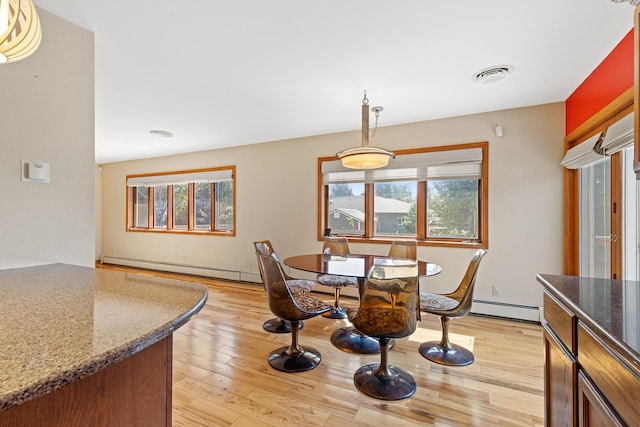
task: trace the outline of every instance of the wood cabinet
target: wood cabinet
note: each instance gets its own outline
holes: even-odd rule
[[[575,426],[577,422],[577,405],[576,386],[578,367],[575,353],[575,316],[549,295],[544,293],[544,309],[545,321],[543,325],[544,329],[544,344],[545,366],[544,370],[545,390],[545,422],[547,426]]]
[[[545,324],[544,338],[545,369],[544,373],[545,385],[545,423],[549,426],[576,426],[576,399],[575,386],[577,370],[577,365],[575,358],[557,338],[553,332]]]
[[[612,411],[609,405],[597,388],[586,376],[583,372],[578,374],[578,425],[583,426],[625,426]]]
[[[15,406],[0,413],[0,427],[51,427],[90,426],[99,427],[120,426],[124,427],[149,426],[170,427],[172,423],[172,336],[170,335],[159,342],[92,375],[21,405]]]
[[[640,409],[637,404],[637,399],[640,394],[640,380],[634,369],[586,324],[569,308],[545,291],[544,298],[545,396],[545,425],[553,427],[562,426],[640,426]]]

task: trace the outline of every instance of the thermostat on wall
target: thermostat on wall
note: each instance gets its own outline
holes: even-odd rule
[[[50,183],[50,164],[47,162],[30,161],[22,160],[22,182],[31,182]]]

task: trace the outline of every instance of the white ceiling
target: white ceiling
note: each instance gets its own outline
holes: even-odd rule
[[[633,7],[628,3],[614,3],[609,0],[460,0],[456,1],[402,0],[327,0],[314,2],[302,0],[173,0],[35,0],[35,4],[94,32],[96,64],[96,163],[158,156],[359,129],[361,100],[365,88],[372,105],[381,105],[380,126],[384,126],[565,100],[633,26]],[[493,84],[475,84],[471,77],[484,67],[509,64],[516,68],[509,78]],[[155,129],[173,132],[174,138],[157,138],[148,133]]]

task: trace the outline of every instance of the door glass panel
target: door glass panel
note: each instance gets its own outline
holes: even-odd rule
[[[639,256],[640,242],[640,227],[637,225],[640,220],[638,217],[640,198],[640,181],[636,180],[636,176],[633,167],[633,145],[623,150],[623,227],[622,236],[617,237],[622,239],[623,257],[622,261],[623,267],[623,279],[628,280],[637,280],[640,276],[639,272],[640,264]]]
[[[611,274],[610,187],[610,158],[606,157],[601,160],[580,168],[580,276],[604,278],[610,278]]]

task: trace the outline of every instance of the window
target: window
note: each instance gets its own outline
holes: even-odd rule
[[[331,229],[331,234],[347,236],[354,241],[376,241],[387,242],[398,237],[415,238],[427,245],[459,246],[472,245],[479,247],[487,247],[488,165],[488,142],[396,151],[396,157],[384,168],[372,170],[356,170],[344,168],[336,158],[319,158],[319,206],[318,237],[324,236],[324,229]]]
[[[136,187],[133,193],[134,200],[133,201],[134,217],[133,221],[134,227],[141,228],[148,228],[148,215],[149,209],[148,205],[149,201],[148,196],[148,188],[143,186],[139,187]]]
[[[127,231],[140,231],[235,235],[235,166],[165,173],[133,175],[127,176]]]

